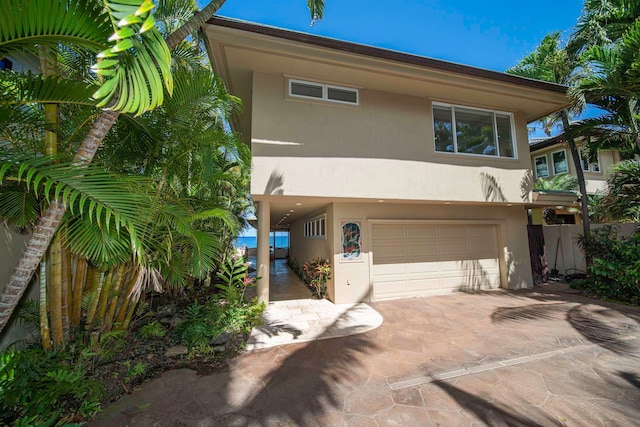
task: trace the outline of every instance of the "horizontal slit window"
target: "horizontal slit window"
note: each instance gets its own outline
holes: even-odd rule
[[[312,219],[304,223],[304,238],[325,238],[326,226],[326,218],[323,214],[323,216]]]
[[[356,89],[325,84],[289,79],[289,95],[293,97],[307,98],[333,102],[357,105],[359,104],[359,91]]]

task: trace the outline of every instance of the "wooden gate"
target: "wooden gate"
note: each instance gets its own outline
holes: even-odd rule
[[[547,282],[549,273],[543,230],[543,225],[527,225],[532,273],[534,284],[539,284]]]

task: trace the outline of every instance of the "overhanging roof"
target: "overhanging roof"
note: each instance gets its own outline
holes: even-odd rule
[[[460,74],[464,74],[475,77],[479,77],[539,89],[566,94],[568,87],[566,86],[532,79],[481,68],[392,50],[325,37],[264,25],[222,17],[215,16],[207,21],[208,24],[250,32],[307,44],[322,47],[394,61]]]
[[[531,194],[530,200],[533,202],[526,207],[544,207],[571,206],[576,204],[579,197],[578,193],[571,191],[545,190],[534,189]]]
[[[250,135],[251,111],[251,76],[256,72],[279,75],[289,75],[380,91],[427,98],[439,101],[522,113],[528,123],[567,107],[570,103],[565,86],[441,60],[263,25],[216,16],[209,20],[204,26],[209,53],[213,67],[223,79],[232,93],[242,99],[245,104],[244,117],[239,120],[240,130],[246,136]]]

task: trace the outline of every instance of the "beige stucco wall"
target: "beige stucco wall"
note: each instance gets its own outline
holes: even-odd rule
[[[29,235],[17,233],[5,225],[0,224],[0,291],[4,290],[15,267],[28,241]],[[27,337],[33,331],[30,325],[26,325],[19,322],[12,321],[5,330],[0,338],[0,349]],[[39,299],[38,288],[32,281],[23,298]],[[13,318],[15,320],[15,313]]]
[[[599,156],[600,172],[584,172],[585,182],[588,194],[592,194],[598,192],[602,192],[606,191],[606,181],[610,167],[614,164],[620,161],[618,152],[614,150],[601,150],[598,154]],[[564,148],[558,144],[547,148],[535,151],[531,153],[531,161],[534,165],[534,158],[541,156],[546,155],[549,169],[549,178],[553,178],[554,174],[551,153],[562,150],[565,150],[568,160],[569,170],[569,174],[575,176],[576,174],[576,167],[571,156],[568,148]]]
[[[362,243],[363,257],[362,262],[352,262],[346,263],[340,261],[341,241],[336,237],[333,242],[333,300],[337,303],[347,303],[370,300],[370,295],[371,233],[370,220],[382,219],[389,220],[419,220],[460,222],[469,221],[487,221],[495,224],[498,231],[498,242],[502,241],[502,248],[498,248],[502,258],[507,285],[511,289],[523,288],[532,286],[531,273],[526,225],[527,219],[525,210],[521,207],[478,206],[471,209],[467,206],[415,204],[366,203],[334,203],[332,208],[334,217],[332,230],[333,236],[340,236],[341,220],[362,220]]]
[[[287,99],[284,76],[254,72],[252,102],[252,145],[253,163],[251,191],[254,197],[267,194],[383,199],[518,203],[526,202],[531,185],[527,130],[524,117],[516,113],[515,120],[518,160],[435,152],[431,111],[431,99],[364,89],[360,90],[360,106],[354,106],[314,101]],[[477,107],[495,108],[488,93],[485,105],[470,105]]]
[[[583,233],[582,224],[573,224],[571,225],[552,225],[543,227],[547,260],[550,269],[557,269],[560,274],[573,274],[577,272],[585,272],[586,268],[586,263],[583,250],[577,245],[577,240]],[[619,230],[619,236],[629,237],[640,224],[618,224]],[[591,224],[591,230],[603,227],[607,224]]]

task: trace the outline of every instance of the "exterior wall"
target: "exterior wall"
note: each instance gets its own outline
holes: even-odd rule
[[[341,239],[334,237],[333,246],[334,295],[333,300],[337,303],[349,303],[370,300],[370,266],[372,262],[371,245],[371,229],[369,220],[385,219],[390,220],[474,221],[483,220],[496,223],[498,230],[499,254],[502,259],[503,281],[511,289],[525,288],[532,286],[531,271],[529,257],[528,239],[526,227],[527,219],[526,211],[521,207],[478,206],[471,209],[467,206],[460,206],[416,204],[366,203],[334,203],[333,208],[334,218],[332,232],[335,236],[340,236],[341,220],[362,220],[362,246],[363,258],[361,262],[340,262]]]
[[[0,258],[2,261],[0,264],[0,291],[4,290],[15,267],[28,241],[29,235],[21,234],[14,232],[8,227],[4,226],[0,233]],[[4,348],[9,345],[24,338],[31,332],[27,325],[12,321],[5,330],[0,340],[0,349]],[[39,300],[38,288],[33,280],[25,293],[24,298]]]
[[[301,264],[316,258],[320,258],[330,260],[331,258],[332,236],[331,236],[333,212],[331,206],[326,207],[328,208],[313,213],[296,222],[292,223],[290,227],[290,243],[289,254],[291,258],[296,260]],[[315,217],[326,214],[325,238],[304,238],[304,222]],[[333,276],[327,284],[329,299],[334,301],[333,282]]]
[[[586,188],[589,194],[606,191],[606,180],[608,175],[608,171],[612,165],[620,161],[617,151],[611,150],[603,150],[599,152],[600,166],[600,172],[584,172]],[[554,174],[552,162],[551,153],[564,149],[567,155],[570,175],[576,176],[576,167],[573,162],[568,148],[564,148],[559,144],[554,146],[532,152],[531,155],[531,164],[534,165],[534,158],[544,155],[546,154],[550,173],[549,178],[553,178]]]
[[[543,227],[547,259],[548,264],[550,269],[556,269],[563,275],[586,271],[586,264],[583,250],[577,244],[577,240],[582,233],[582,225],[578,224],[573,225],[552,225]],[[640,224],[618,224],[620,228],[619,236],[629,236]],[[607,224],[591,224],[592,230],[605,226]]]
[[[251,193],[255,196],[276,194],[343,198],[516,203],[528,202],[531,185],[530,173],[531,163],[524,115],[515,114],[515,123],[518,159],[503,159],[489,157],[435,152],[430,99],[365,89],[360,89],[360,106],[355,106],[309,100],[288,99],[285,76],[255,72],[253,76],[252,121],[251,127],[253,163]],[[491,100],[488,93],[487,104],[470,106],[491,108]]]

